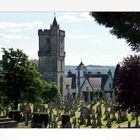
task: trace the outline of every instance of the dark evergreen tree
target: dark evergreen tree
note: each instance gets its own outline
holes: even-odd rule
[[[120,64],[117,64],[115,69],[113,81],[113,87],[114,89],[116,85],[118,80],[118,76],[120,68]]]

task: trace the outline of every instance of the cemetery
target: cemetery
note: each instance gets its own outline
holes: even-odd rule
[[[117,102],[111,98],[113,96],[110,96],[106,98],[106,93],[104,93],[102,97],[98,98],[99,95],[94,96],[94,100],[92,101],[86,101],[81,98],[82,99],[79,99],[69,95],[63,99],[59,99],[59,102],[50,102],[47,104],[19,104],[18,106],[18,110],[11,110],[10,105],[9,106],[4,108],[1,106],[0,114],[1,112],[0,121],[0,128],[139,128],[139,123],[140,117],[138,112],[131,112],[127,110],[123,110],[119,108],[119,106]]]
[[[15,50],[12,48],[6,49],[2,48],[3,53],[2,60],[0,60],[0,128],[42,128],[46,129],[53,128],[100,128],[139,128],[140,114],[140,98],[139,94],[140,88],[140,57],[137,55],[128,57],[124,59],[122,65],[117,65],[113,78],[112,72],[109,70],[107,74],[99,72],[95,74],[87,70],[86,66],[81,62],[77,67],[74,74],[69,70],[67,77],[64,72],[65,63],[65,31],[60,29],[55,16],[54,19],[49,29],[39,29],[38,32],[39,42],[38,61],[33,60],[29,60],[28,56],[19,49]],[[115,21],[115,28],[116,26],[116,19]]]

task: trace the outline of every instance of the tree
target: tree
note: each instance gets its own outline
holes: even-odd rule
[[[46,102],[55,101],[58,96],[60,96],[60,92],[58,88],[54,83],[49,83],[51,84],[45,84],[47,85],[43,84],[45,85],[44,90],[41,95],[42,99],[44,99],[45,102],[48,101]]]
[[[110,33],[117,36],[117,38],[124,38],[129,45],[133,51],[139,52],[140,50],[140,13],[138,12],[91,12],[90,15],[95,18],[95,21],[100,24],[105,26],[106,27],[111,28],[110,32],[112,32]]]
[[[114,89],[118,81],[118,76],[120,68],[120,64],[117,64],[115,69],[113,81],[113,87]]]
[[[12,49],[7,50],[4,48],[2,49],[4,54],[1,63],[3,67],[3,70],[2,75],[0,81],[0,88],[3,95],[7,97],[9,102],[12,101],[14,101],[14,106],[16,110],[18,107],[18,102],[21,101],[26,101],[33,102],[37,100],[35,99],[39,99],[39,94],[42,90],[39,88],[42,87],[41,77],[39,72],[33,63],[29,60],[27,55],[20,50],[19,49],[15,50],[11,48]]]
[[[132,110],[140,111],[139,109],[140,107],[140,56],[134,55],[133,57],[131,54],[131,56],[124,59],[121,65],[122,65],[119,72],[118,77],[118,81],[116,86],[116,90],[115,91],[117,95],[117,101],[121,104],[123,108],[130,108]]]

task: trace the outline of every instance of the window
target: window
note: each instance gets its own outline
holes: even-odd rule
[[[63,67],[62,60],[61,61],[61,71],[63,71]]]
[[[51,43],[50,38],[47,38],[46,42],[47,40],[46,48],[48,53],[51,53]]]
[[[66,89],[69,89],[69,85],[66,85]]]
[[[109,87],[110,89],[112,85],[112,84],[110,82]]]

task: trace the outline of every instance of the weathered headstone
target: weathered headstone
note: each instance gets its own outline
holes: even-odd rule
[[[139,128],[139,122],[138,117],[136,117],[136,121],[135,128]]]
[[[106,123],[107,128],[111,128],[111,123],[110,119],[107,119],[107,125]]]
[[[54,124],[54,128],[55,128],[59,127],[57,126],[57,122],[55,120]]]
[[[122,111],[122,114],[121,115],[122,121],[128,121],[127,114],[127,112],[126,111]]]
[[[128,121],[128,128],[131,128],[131,123],[132,122]]]
[[[121,112],[119,111],[118,113],[118,117],[117,122],[120,123],[122,122]]]
[[[94,120],[96,119],[95,114],[92,114],[91,119]]]
[[[72,128],[72,125],[70,121],[65,124],[65,128]]]
[[[75,116],[72,120],[73,129],[74,128],[76,128],[76,118]]]
[[[87,116],[91,113],[90,112],[88,108],[86,107],[81,107],[81,114]]]
[[[29,104],[28,103],[25,107],[25,126],[29,125],[28,124],[28,120],[29,122],[31,112],[31,108]]]
[[[82,125],[86,124],[85,115],[81,114],[79,119],[80,121],[80,125]]]
[[[78,122],[77,127],[78,128],[80,128],[80,124]]]
[[[101,128],[102,125],[101,118],[100,116],[97,120],[97,127]]]
[[[97,120],[93,120],[92,123],[92,128],[97,128],[96,121]]]
[[[108,110],[105,115],[104,121],[105,120],[110,119],[110,114]]]
[[[115,113],[113,113],[111,119],[111,121],[116,121],[116,118]]]
[[[61,113],[59,111],[57,121],[58,123],[61,119]]]
[[[86,126],[92,125],[91,124],[91,119],[90,115],[88,116],[87,117],[87,121]]]
[[[131,120],[134,120],[135,118],[135,112],[132,112],[132,116]]]

